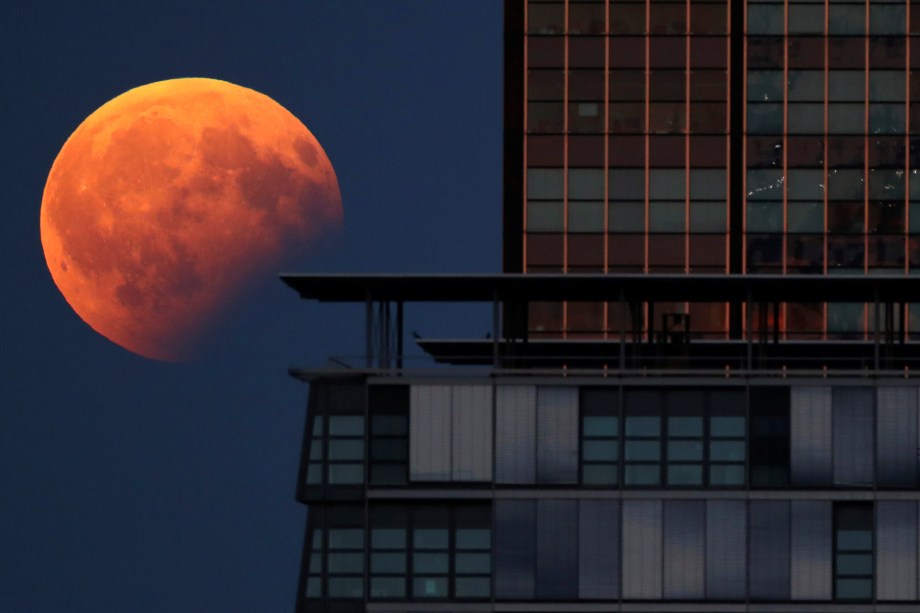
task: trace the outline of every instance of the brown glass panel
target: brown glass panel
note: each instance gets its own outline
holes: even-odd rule
[[[727,72],[720,70],[696,70],[691,72],[690,79],[690,99],[693,101],[720,101],[724,102],[727,98]]]
[[[592,268],[599,271],[603,271],[604,263],[604,236],[601,234],[568,234],[568,265],[570,269],[575,268]]]
[[[600,35],[604,33],[606,28],[606,8],[603,3],[595,3],[591,4],[570,4],[569,15],[568,33],[576,35]]]
[[[909,129],[911,134],[920,133],[920,103],[911,103],[909,106]],[[916,46],[920,47],[920,45]]]
[[[784,62],[784,42],[783,38],[777,37],[762,37],[748,36],[747,54],[748,68],[783,68]]]
[[[725,168],[727,162],[726,157],[726,137],[722,136],[706,136],[690,135],[690,165],[694,167],[717,168]]]
[[[643,37],[610,37],[610,64],[611,68],[645,68],[645,51],[646,39]]]
[[[851,202],[829,201],[827,209],[827,222],[828,232],[833,233],[862,233],[864,224],[864,202]]]
[[[864,239],[862,235],[838,235],[828,234],[828,268],[863,269],[864,265],[864,252],[865,250]]]
[[[685,236],[680,234],[649,234],[648,256],[649,260],[649,267],[660,270],[664,268],[682,271],[685,259]]]
[[[707,35],[727,33],[727,3],[713,3],[691,2],[690,29],[691,33],[697,35],[703,34]]]
[[[865,139],[861,136],[828,136],[827,164],[829,168],[842,167],[856,167],[860,168],[864,166],[864,155]]]
[[[658,102],[649,104],[649,131],[652,133],[683,133],[685,125],[685,108],[684,103],[678,102]]]
[[[680,101],[685,100],[686,96],[685,75],[685,70],[658,70],[649,72],[649,100],[654,101]]]
[[[603,133],[605,128],[604,111],[604,104],[601,102],[574,102],[569,105],[569,131],[579,133]]]
[[[543,266],[562,267],[564,262],[563,255],[563,249],[564,247],[562,234],[538,234],[530,233],[527,237],[527,262],[528,268],[532,266]]]
[[[634,102],[617,102],[610,105],[610,131],[613,133],[630,134],[645,133],[645,113],[646,107],[644,103]]]
[[[871,68],[904,68],[906,64],[906,42],[904,38],[898,37],[874,37],[870,39],[870,58],[869,60]]]
[[[778,234],[750,234],[746,236],[747,258],[747,266],[749,272],[782,272],[782,259],[783,237]]]
[[[528,71],[528,99],[539,101],[561,101],[564,99],[565,87],[565,74],[563,70],[547,69],[537,69]]]
[[[700,338],[720,338],[724,337],[727,330],[726,305],[722,303],[689,303],[690,326],[693,337]]]
[[[869,142],[869,166],[874,168],[885,167],[903,168],[905,164],[905,144],[903,136],[895,137],[889,137],[873,136]]]
[[[767,136],[761,137],[747,136],[747,166],[750,168],[783,167],[783,159],[782,138],[775,136]]]
[[[604,163],[605,143],[605,138],[602,136],[571,135],[568,140],[569,148],[568,160],[571,167],[603,167]]]
[[[563,325],[563,303],[559,302],[532,302],[529,306],[529,329],[532,337],[541,338],[549,338],[560,335]]]
[[[689,240],[690,272],[724,272],[726,265],[726,236],[722,234],[689,234]]]
[[[920,237],[912,236],[908,239],[909,263],[910,270],[916,270],[920,269]],[[919,311],[920,307],[914,307]]]
[[[585,338],[602,336],[604,328],[604,302],[567,302],[567,330],[569,337],[578,337]]]
[[[920,2],[917,0],[910,0],[910,15],[909,32],[912,34],[920,33]]]
[[[528,34],[547,35],[560,34],[564,33],[565,17],[564,4],[543,4],[531,3],[528,10]]]
[[[894,200],[885,202],[869,201],[869,232],[876,234],[886,234],[903,233],[905,226],[905,204],[903,200]]]
[[[683,168],[685,165],[685,144],[683,136],[656,136],[649,136],[649,163],[650,167],[670,167]]]
[[[564,131],[564,105],[561,103],[552,103],[537,102],[528,104],[528,130],[532,132],[552,133]]]
[[[627,168],[634,167],[642,167],[645,163],[645,147],[646,140],[644,136],[632,136],[614,135],[609,138],[609,154],[610,166],[615,167]]]
[[[615,3],[611,5],[610,18],[610,28],[612,34],[644,34],[646,27],[646,7],[644,3],[638,4]]]
[[[727,48],[726,39],[722,37],[714,38],[702,38],[692,37],[690,51],[691,55],[690,60],[691,67],[696,68],[726,68],[728,64],[727,57]]]
[[[786,331],[789,339],[817,339],[821,338],[824,320],[824,308],[822,303],[788,303],[786,307]]]
[[[649,57],[650,67],[654,69],[659,68],[684,68],[686,64],[686,41],[684,37],[650,37],[649,42]]]
[[[635,70],[616,70],[610,72],[610,101],[644,101],[645,97],[646,75],[645,71]]]
[[[562,136],[550,136],[530,135],[527,139],[527,160],[528,166],[537,167],[561,167],[564,163],[564,140]]]
[[[829,37],[828,48],[828,68],[832,70],[839,69],[861,69],[865,67],[865,49],[864,38],[860,37],[845,38],[843,37]]]
[[[820,136],[788,136],[788,152],[787,159],[789,167],[805,167],[818,168],[822,166],[824,161],[824,139]]]
[[[920,101],[920,71],[912,70],[909,75],[909,91],[911,99],[915,101]],[[920,45],[916,46],[920,47]]]
[[[643,234],[610,234],[608,245],[608,262],[611,269],[620,269],[641,270],[644,264],[645,238]]]
[[[562,68],[565,64],[565,58],[564,39],[561,37],[528,37],[527,60],[529,67],[555,67]]]
[[[920,49],[917,44],[912,44],[909,49],[910,65],[915,68],[920,65]],[[912,11],[911,19],[918,19],[917,15],[920,11],[916,12]]]
[[[694,133],[716,134],[721,133],[725,133],[727,129],[727,105],[723,103],[708,102],[706,103],[696,102],[691,104],[690,113],[690,131]]]
[[[596,67],[603,68],[605,65],[606,53],[604,38],[600,37],[580,38],[573,37],[569,39],[569,66],[577,68],[582,67]]]
[[[794,37],[790,36],[788,40],[788,47],[789,69],[822,69],[824,66],[824,37],[806,37],[802,36]]]
[[[686,5],[683,3],[663,3],[655,2],[650,4],[650,34],[657,34],[674,35],[686,33],[687,29],[686,18]]]
[[[593,101],[604,100],[605,94],[605,73],[601,70],[571,70],[569,73],[569,99],[573,101]]]
[[[629,304],[621,304],[618,302],[608,302],[607,313],[608,330],[611,334],[612,338],[619,338],[621,331],[628,340],[633,328],[633,321],[635,320],[639,333],[645,329],[644,322],[645,311],[640,304],[633,310]]]
[[[820,235],[814,235],[788,234],[787,239],[787,265],[789,273],[813,274],[819,274],[823,272],[824,249],[824,237]]]
[[[905,256],[905,241],[903,235],[890,235],[886,236],[873,236],[869,237],[869,244],[868,263],[871,268],[896,268],[903,269]]]

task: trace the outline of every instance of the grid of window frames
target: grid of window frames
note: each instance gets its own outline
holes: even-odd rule
[[[307,526],[308,543],[306,550],[309,556],[308,565],[305,570],[306,580],[305,598],[309,601],[315,599],[360,599],[364,597],[364,529],[363,511],[361,507],[340,505],[328,506],[318,505],[310,509]]]
[[[601,388],[584,388],[580,400],[581,423],[580,473],[582,485],[611,487],[620,484],[620,462],[623,466],[622,484],[627,487],[659,487],[663,485],[681,487],[742,487],[746,482],[747,460],[747,426],[745,393],[742,389],[702,390],[663,390],[629,389],[623,392],[625,407],[622,419],[622,461],[620,454],[621,413],[619,391]]]
[[[729,13],[726,1],[527,0],[525,8],[525,270],[532,272],[726,272],[728,209],[726,205],[729,47]],[[903,0],[747,0],[744,5],[744,190],[744,271],[755,273],[839,274],[910,273],[920,264],[920,187],[917,145],[912,135],[920,131],[920,70],[920,49],[909,37],[920,32],[919,12]],[[777,316],[788,338],[864,338],[872,318],[863,304],[785,304]],[[542,336],[594,336],[618,331],[619,314],[597,306],[569,304],[532,309],[530,329]],[[693,332],[718,337],[727,326],[725,305],[688,305]],[[907,319],[910,330],[920,330],[920,305],[914,305]]]
[[[364,387],[357,385],[339,385],[321,387],[311,401],[311,411],[308,416],[307,453],[304,480],[304,487],[310,489],[325,486],[337,486],[364,485],[365,426],[364,408]],[[330,408],[328,413],[324,407]]]
[[[873,574],[874,570],[874,557],[873,508],[871,503],[835,503],[834,510],[835,555],[834,559],[835,579],[835,599],[842,600],[868,601],[873,598],[874,588]]]
[[[485,600],[491,596],[491,508],[487,505],[434,506],[375,505],[370,508],[370,597],[374,600],[444,600],[448,598],[462,600]]]
[[[727,272],[727,213],[728,5],[726,0],[663,2],[583,0],[526,1],[525,88],[527,103],[525,125],[525,270],[531,272]],[[538,336],[595,337],[617,333],[621,316],[615,306],[569,303],[565,305],[536,305],[530,312],[530,329]],[[692,330],[713,336],[724,336],[727,309],[721,303],[691,306]],[[686,313],[689,305],[681,304],[675,310]]]

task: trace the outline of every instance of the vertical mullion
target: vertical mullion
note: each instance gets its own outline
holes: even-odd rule
[[[782,275],[788,274],[788,180],[789,174],[788,151],[789,140],[788,135],[789,127],[789,0],[784,0],[784,25],[783,58],[783,131],[782,140],[783,160],[782,213],[781,266]],[[779,329],[784,341],[787,337],[787,332],[785,326],[780,327],[780,322],[786,322],[787,303],[782,303],[773,313],[774,317],[780,320],[772,322],[774,329]]]
[[[522,264],[521,269],[524,273],[528,272],[528,261],[527,257],[528,243],[528,232],[527,217],[529,205],[528,200],[528,194],[529,186],[527,182],[528,171],[529,113],[529,48],[529,7],[528,0],[524,0],[523,15],[523,71],[523,94],[522,131],[523,135],[522,144],[522,157],[521,180],[524,187],[521,194],[522,202],[522,255]],[[529,329],[529,322],[525,322],[525,330]]]
[[[685,98],[684,153],[685,161],[684,165],[685,175],[684,181],[685,189],[684,265],[684,273],[690,273],[690,140],[691,136],[690,123],[690,112],[691,44],[691,0],[686,0],[685,10],[686,14],[685,21],[686,22],[684,35],[685,41],[685,73],[684,90]],[[689,302],[684,302],[684,307],[689,313]]]
[[[609,225],[610,191],[609,179],[610,169],[609,151],[610,145],[610,80],[611,76],[610,53],[610,3],[605,1],[604,54],[604,148],[603,177],[604,184],[603,261],[603,270],[605,274],[609,273]],[[609,339],[609,302],[604,300],[602,318],[603,340]]]
[[[863,260],[863,274],[869,274],[869,143],[869,124],[870,114],[869,85],[870,63],[870,12],[871,0],[866,0],[865,9],[864,56],[864,152],[863,168],[864,172],[863,183],[864,194],[863,199],[864,210],[863,215],[863,245],[864,249]],[[864,303],[862,311],[863,319],[863,339],[867,341],[869,332],[869,315],[866,303]]]
[[[823,133],[823,183],[825,187],[823,195],[823,233],[822,237],[823,255],[823,275],[828,275],[829,244],[828,227],[829,205],[829,196],[828,181],[830,164],[829,163],[829,139],[828,130],[829,124],[828,120],[829,108],[829,78],[830,74],[829,59],[829,44],[830,40],[829,23],[829,14],[830,0],[825,0],[824,53],[824,68]],[[828,308],[828,302],[823,302],[822,309],[821,340],[827,340]]]
[[[563,40],[564,48],[563,77],[564,75],[563,110],[563,203],[563,273],[568,273],[568,231],[569,181],[568,177],[569,171],[568,156],[570,134],[569,115],[569,73],[570,69],[569,62],[569,0],[565,0],[563,7],[564,11]],[[562,339],[567,338],[568,328],[568,302],[563,300],[562,309]]]

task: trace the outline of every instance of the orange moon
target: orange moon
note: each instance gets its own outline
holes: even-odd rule
[[[124,348],[148,358],[169,361],[187,360],[227,305],[253,280],[274,273],[287,257],[339,235],[343,217],[340,192],[332,165],[316,138],[296,117],[270,98],[253,90],[219,80],[190,78],[158,82],[132,89],[101,106],[70,135],[54,162],[44,190],[40,221],[42,246],[53,279],[71,307],[91,328]]]

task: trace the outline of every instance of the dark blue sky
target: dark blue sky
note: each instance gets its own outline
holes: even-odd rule
[[[345,213],[345,238],[340,254],[298,262],[299,270],[363,272],[499,271],[500,267],[502,4],[499,0],[326,0],[278,2],[169,0],[150,4],[119,1],[63,2],[14,0],[4,4],[0,91],[4,223],[0,224],[3,273],[0,343],[0,612],[89,611],[293,611],[306,508],[293,501],[307,388],[285,375],[289,366],[321,366],[327,356],[357,354],[362,348],[361,308],[306,304],[274,278],[267,278],[255,298],[238,306],[238,313],[204,362],[184,365],[151,361],[125,351],[91,330],[69,307],[51,279],[42,254],[38,220],[43,187],[55,155],[77,125],[104,102],[134,86],[171,77],[198,76],[228,80],[272,96],[302,120],[322,143],[338,174]],[[443,318],[426,309],[409,310],[410,324],[424,334],[444,335]],[[451,316],[457,331],[480,333],[489,328],[488,316],[472,322]]]

